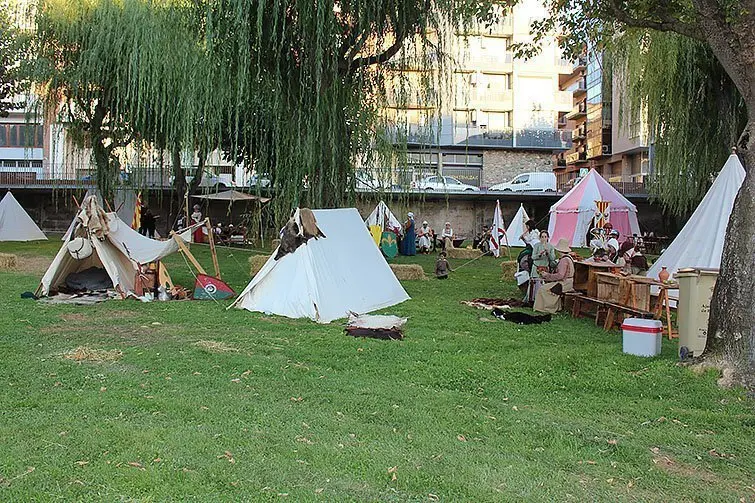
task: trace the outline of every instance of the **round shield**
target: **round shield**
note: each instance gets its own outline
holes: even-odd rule
[[[389,258],[393,258],[397,256],[398,252],[398,246],[395,233],[391,231],[383,231],[380,242],[380,248],[385,256]]]

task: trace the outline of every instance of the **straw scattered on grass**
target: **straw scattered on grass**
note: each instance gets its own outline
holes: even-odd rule
[[[120,350],[107,350],[95,349],[84,346],[80,346],[63,354],[63,358],[78,362],[94,362],[99,363],[119,360],[124,353]]]
[[[209,340],[201,340],[193,344],[196,346],[208,352],[215,353],[234,352],[238,352],[239,350],[232,346],[226,344],[222,342]]]

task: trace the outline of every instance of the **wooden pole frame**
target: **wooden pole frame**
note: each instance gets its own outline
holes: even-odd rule
[[[212,226],[209,216],[205,220],[205,224],[208,230],[208,238],[213,262],[213,266],[215,271],[215,276],[217,279],[221,279],[220,271],[217,256],[214,239],[214,235]]]

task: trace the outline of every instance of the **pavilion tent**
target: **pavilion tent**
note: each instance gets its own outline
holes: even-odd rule
[[[597,211],[597,201],[603,201],[608,202],[609,221],[614,229],[618,230],[622,240],[635,234],[640,235],[636,206],[627,199],[612,186],[593,169],[577,184],[577,185],[552,206],[550,210],[549,231],[551,243],[556,243],[564,237],[572,247],[585,247],[587,243],[587,234],[591,227]]]
[[[720,268],[721,259],[724,246],[727,227],[736,196],[739,191],[745,177],[745,171],[737,155],[731,154],[708,191],[682,230],[649,270],[647,276],[655,279],[664,266],[671,275],[683,268]],[[678,297],[677,291],[669,291],[670,297]]]
[[[520,207],[510,223],[506,231],[509,246],[514,247],[525,247],[526,245],[520,238],[525,231],[525,227],[524,223],[529,220],[529,216],[521,203]]]
[[[0,202],[0,241],[24,241],[47,240],[46,236],[39,228],[33,220],[18,202],[9,190]]]
[[[42,296],[46,296],[63,285],[70,274],[80,272],[93,267],[105,270],[112,281],[114,287],[124,296],[134,292],[139,265],[156,261],[179,250],[179,246],[176,240],[159,241],[148,238],[131,229],[130,225],[120,219],[115,212],[105,213],[99,206],[95,196],[85,198],[76,217],[74,229],[64,243],[41,280],[40,291]],[[72,256],[67,246],[70,241],[79,237],[88,239],[92,246],[92,255],[83,259],[77,259]]]
[[[194,195],[193,198],[215,201],[223,201],[232,202],[257,200],[261,203],[269,202],[272,198],[268,198],[246,193],[241,192],[234,190],[229,190],[221,192],[213,193],[202,195]]]
[[[251,311],[271,313],[291,318],[309,318],[320,323],[328,323],[334,320],[347,317],[350,313],[363,314],[394,305],[410,299],[398,281],[372,239],[356,209],[313,210],[319,228],[326,237],[309,240],[294,251],[275,261],[276,250],[232,305]]]

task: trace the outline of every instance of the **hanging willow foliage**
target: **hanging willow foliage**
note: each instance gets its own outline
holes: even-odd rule
[[[394,78],[401,65],[410,64],[433,70],[419,81],[424,98],[438,100],[447,93],[433,92],[443,84],[446,39],[438,34],[450,32],[447,28],[492,19],[494,2],[485,0],[189,0],[42,0],[37,11],[36,62],[34,76],[49,111],[65,101],[64,117],[92,146],[100,187],[114,187],[118,175],[117,148],[137,140],[156,148],[206,153],[219,148],[231,159],[273,181],[275,213],[282,215],[298,204],[321,207],[340,206],[354,198],[355,167],[388,170],[397,164],[396,141],[406,140],[406,131],[394,126],[383,112],[388,96],[404,103],[417,84]]]
[[[651,140],[654,144],[654,170],[649,187],[652,196],[662,203],[664,209],[677,216],[687,214],[694,209],[705,194],[730,152],[746,122],[746,111],[741,97],[721,66],[708,48],[694,40],[671,33],[632,30],[624,34],[612,49],[621,75],[624,94],[628,100],[632,120],[636,121],[642,111],[647,113]]]

